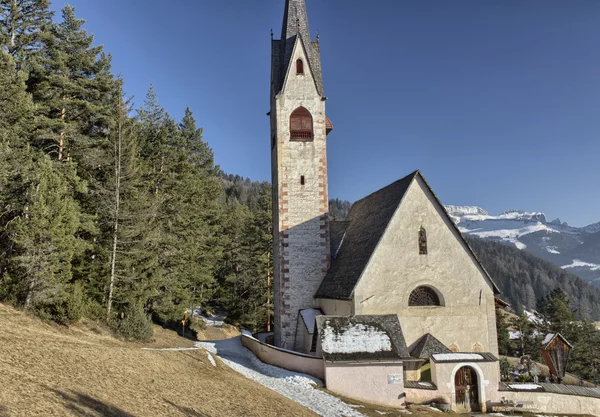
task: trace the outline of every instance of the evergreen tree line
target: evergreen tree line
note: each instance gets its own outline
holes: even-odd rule
[[[505,244],[472,236],[466,236],[468,243],[501,290],[503,299],[507,300],[520,314],[524,308],[531,310],[536,309],[538,301],[547,296],[555,289],[559,288],[567,294],[577,312],[578,317],[600,320],[600,289],[588,284],[579,278],[554,265],[527,252]]]
[[[524,313],[518,316],[510,316],[497,309],[497,324],[499,348],[499,354],[516,357],[529,356],[536,361],[544,363],[541,356],[540,349],[543,340],[548,333],[559,333],[573,345],[568,365],[567,371],[596,384],[600,384],[600,332],[589,319],[582,319],[577,315],[572,303],[567,294],[558,287],[537,302],[537,314],[533,320]],[[509,329],[513,331],[513,341],[509,336]]]
[[[181,320],[188,308],[226,308],[232,320],[253,330],[266,327],[269,316],[271,249],[270,187],[266,183],[255,187],[252,200],[231,189],[232,180],[214,164],[213,152],[203,140],[201,131],[189,107],[181,121],[175,121],[159,104],[152,86],[141,108],[133,109],[123,90],[124,81],[111,73],[111,58],[86,31],[72,6],[64,7],[61,20],[56,20],[47,0],[0,0],[0,153],[3,159],[0,170],[0,300],[22,307],[42,317],[69,325],[84,316],[107,321],[116,331],[127,337],[146,339],[152,335],[151,319],[166,324]]]

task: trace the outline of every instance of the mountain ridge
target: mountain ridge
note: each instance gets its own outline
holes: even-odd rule
[[[540,212],[528,212],[520,210],[510,210],[497,215],[491,215],[484,209],[478,206],[445,206],[448,213],[459,229],[465,236],[474,236],[507,244],[526,251],[570,272],[587,282],[600,288],[600,222],[581,227],[571,226],[559,219],[548,221],[544,213]]]

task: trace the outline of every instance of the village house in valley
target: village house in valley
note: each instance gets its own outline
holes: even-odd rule
[[[417,171],[357,201],[344,221],[330,221],[328,214],[327,137],[334,127],[327,116],[318,40],[311,40],[304,0],[286,0],[281,38],[272,40],[270,111],[273,197],[275,348],[248,338],[243,342],[264,361],[311,373],[324,379],[328,389],[343,395],[386,406],[402,406],[406,401],[419,402],[435,399],[448,409],[485,411],[509,393],[501,392],[495,312],[499,290],[470,248],[421,173]]]

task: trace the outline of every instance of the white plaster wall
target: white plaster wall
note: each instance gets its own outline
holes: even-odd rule
[[[310,356],[280,350],[275,347],[261,342],[253,338],[242,335],[241,340],[243,345],[254,353],[262,362],[286,369],[303,373],[313,376],[320,379],[324,379],[324,367],[322,359]]]
[[[436,363],[432,361],[431,364],[433,382],[438,388],[437,395],[446,399],[454,408],[455,404],[455,376],[457,371],[464,366],[468,366],[472,368],[476,371],[477,375],[479,390],[481,411],[485,412],[489,402],[494,402],[499,401],[498,391],[499,387],[499,379],[500,371],[498,362],[482,362],[472,363],[468,362],[460,363]]]
[[[355,314],[398,314],[408,347],[429,332],[447,346],[455,344],[460,351],[470,352],[476,343],[482,344],[484,350],[497,354],[497,347],[493,290],[449,222],[434,202],[433,197],[419,176],[409,187],[399,208],[391,221],[355,290],[354,297]],[[433,286],[441,293],[445,305],[441,307],[408,307],[408,298],[413,289],[422,285]],[[419,255],[418,233],[421,226],[427,230],[428,255]]]
[[[353,305],[351,301],[346,300],[342,300],[328,299],[318,298],[316,302],[317,307],[321,309],[325,315],[333,315],[348,316],[353,314],[352,309]]]
[[[273,207],[277,210],[277,233],[275,237],[275,300],[275,345],[289,349],[302,349],[302,343],[295,343],[295,336],[298,331],[298,310],[313,307],[315,294],[329,266],[328,208],[327,183],[325,103],[317,91],[301,42],[297,41],[291,61],[291,65],[281,94],[272,101],[271,116],[275,126],[276,146],[273,152],[273,176],[278,184]],[[291,113],[301,105],[309,110],[313,118],[314,141],[309,142],[290,141],[289,120]],[[295,61],[299,58],[305,61],[303,76],[295,73]],[[300,177],[305,176],[305,184],[301,186]]]
[[[388,375],[403,375],[403,370],[402,363],[357,363],[353,364],[337,363],[331,363],[325,362],[325,380],[327,388],[331,391],[341,395],[374,404],[391,407],[397,407],[404,404],[404,383],[392,384],[388,383]]]
[[[580,414],[596,416],[600,416],[600,399],[596,398],[566,395],[550,393],[544,393],[512,392],[500,391],[498,394],[500,399],[503,397],[508,400],[519,401],[532,401],[534,410],[541,413],[564,414]]]

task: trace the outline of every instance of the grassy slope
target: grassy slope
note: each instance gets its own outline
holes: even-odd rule
[[[114,338],[105,330],[93,324],[84,323],[68,329],[44,323],[12,308],[0,304],[0,416],[132,416],[190,416],[194,417],[213,416],[315,416],[312,412],[292,401],[242,376],[218,361],[216,368],[211,365],[204,350],[178,351],[154,351],[142,350],[143,345],[121,341]],[[157,327],[154,342],[147,347],[174,347],[193,346],[190,341]]]

